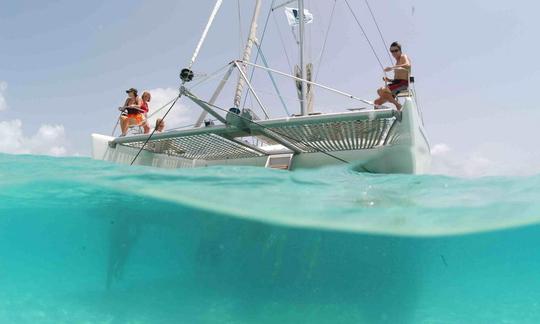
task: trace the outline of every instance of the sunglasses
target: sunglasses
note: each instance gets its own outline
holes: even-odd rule
[[[396,53],[400,51],[399,49],[392,49],[390,50],[392,53]]]

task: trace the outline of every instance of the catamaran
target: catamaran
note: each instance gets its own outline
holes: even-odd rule
[[[431,158],[429,144],[413,86],[397,95],[402,106],[401,110],[384,106],[376,108],[373,103],[350,94],[313,81],[313,65],[305,62],[304,46],[306,26],[312,17],[302,0],[287,1],[275,6],[272,2],[271,11],[293,3],[297,3],[297,8],[285,8],[287,16],[296,27],[299,62],[292,74],[250,61],[253,46],[261,50],[257,38],[257,23],[261,8],[261,0],[256,0],[248,38],[241,58],[233,60],[226,65],[225,73],[210,98],[206,100],[198,97],[188,85],[194,78],[192,67],[223,0],[217,0],[188,67],[180,72],[181,84],[178,96],[171,104],[163,119],[180,99],[189,100],[202,109],[200,116],[192,128],[117,137],[92,133],[92,157],[96,159],[131,164],[168,168],[185,168],[224,165],[256,166],[289,170],[312,168],[344,163],[349,164],[356,170],[377,173],[423,173],[428,170]],[[270,119],[268,111],[247,73],[248,69],[257,69],[267,71],[275,87],[274,75],[292,79],[298,93],[299,113]],[[340,112],[313,113],[313,88],[319,88],[364,103],[370,107],[362,109],[344,109]],[[227,109],[216,104],[216,100],[230,79],[234,71],[238,74],[233,108]],[[255,111],[240,105],[245,86],[261,111],[259,117]],[[212,121],[205,120],[208,115],[212,116]],[[415,78],[410,77],[411,85]]]

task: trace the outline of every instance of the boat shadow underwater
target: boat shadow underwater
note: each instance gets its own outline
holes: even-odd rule
[[[124,289],[147,281],[167,279],[184,283],[176,286],[179,291],[187,290],[203,295],[210,294],[226,303],[236,304],[235,316],[242,322],[291,322],[310,317],[316,322],[350,323],[355,322],[375,323],[379,322],[406,323],[415,309],[416,293],[421,275],[409,238],[366,235],[274,226],[186,208],[178,218],[177,206],[171,206],[170,215],[160,206],[160,215],[121,217],[111,221],[107,284],[109,290]],[[166,265],[151,262],[164,252],[170,255]],[[153,268],[145,277],[143,269]],[[120,278],[116,273],[126,273]]]
[[[91,195],[99,204],[83,199],[76,203],[68,203],[64,200],[48,201],[50,207],[21,200],[1,208],[0,235],[1,293],[0,320],[20,323],[83,320],[119,323],[133,321],[160,323],[190,322],[195,323],[289,323],[303,321],[315,323],[413,323],[435,321],[468,323],[494,323],[501,318],[534,322],[540,319],[540,312],[533,311],[540,293],[536,270],[540,262],[536,247],[540,240],[540,228],[533,224],[522,228],[455,236],[411,237],[334,231],[330,230],[273,225],[135,194],[96,190]]]

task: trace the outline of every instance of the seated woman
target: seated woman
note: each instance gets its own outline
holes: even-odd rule
[[[146,117],[145,115],[148,110],[148,105],[137,94],[137,89],[131,88],[126,91],[128,97],[125,102],[123,107],[119,107],[124,113],[120,116],[121,136],[125,136],[130,126],[142,126],[146,133],[150,130],[146,122]],[[148,101],[150,100],[148,96]]]
[[[394,79],[383,78],[385,82],[391,82],[386,86],[378,89],[377,92],[379,96],[374,102],[376,110],[380,106],[387,102],[390,102],[394,104],[398,110],[401,110],[401,104],[396,99],[396,95],[401,91],[408,89],[409,83],[409,76],[411,69],[411,64],[407,55],[403,54],[401,50],[401,45],[397,42],[393,42],[390,47],[390,51],[392,55],[396,60],[396,65],[394,66],[385,68],[384,71],[387,72],[394,70]]]

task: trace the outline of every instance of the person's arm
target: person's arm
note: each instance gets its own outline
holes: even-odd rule
[[[135,104],[130,105],[129,108],[134,109],[135,109],[140,112],[143,112],[142,106],[143,102],[141,98],[137,96]]]
[[[400,59],[400,63],[399,61],[398,64],[394,66],[394,68],[398,68],[409,69],[411,66],[409,59],[407,55],[403,54]]]
[[[135,103],[128,106],[127,105],[128,100],[126,100],[126,107],[133,109],[142,110],[141,108],[142,104],[142,99],[138,97],[137,99],[136,97]]]
[[[120,107],[118,109],[123,112],[123,110],[124,112],[126,108],[128,103],[129,98],[125,100],[124,104]]]
[[[411,66],[409,59],[407,55],[403,54],[400,58],[399,63],[391,67],[388,67],[384,69],[385,72],[389,72],[393,70],[400,69],[409,69]]]

